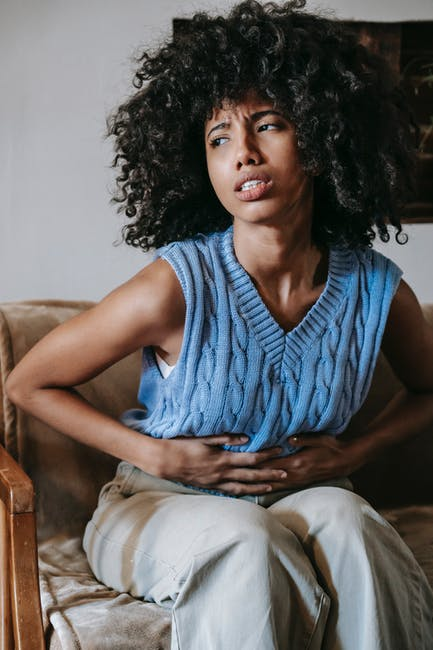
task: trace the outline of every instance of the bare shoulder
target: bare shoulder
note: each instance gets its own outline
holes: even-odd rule
[[[158,259],[145,267],[129,280],[106,296],[101,305],[112,305],[119,302],[123,309],[132,312],[139,316],[141,312],[148,319],[156,319],[162,326],[162,321],[183,321],[185,312],[185,302],[180,283],[171,265],[163,259]]]
[[[106,296],[93,310],[93,317],[104,322],[115,330],[127,332],[137,348],[146,345],[161,345],[173,332],[183,327],[185,315],[185,301],[179,281],[171,265],[164,260],[158,259],[140,271],[129,280]]]
[[[433,329],[426,321],[420,304],[415,294],[411,288],[405,281],[401,280],[391,305],[382,342],[382,350],[399,378],[409,390],[422,392],[433,390]]]

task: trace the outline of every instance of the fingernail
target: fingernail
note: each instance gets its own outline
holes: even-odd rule
[[[287,472],[283,471],[280,474],[280,478],[286,478],[287,476]]]
[[[246,436],[241,436],[240,439],[242,442],[246,442],[250,439]]]
[[[266,492],[268,492],[272,491],[272,486],[267,486],[266,488]]]
[[[293,436],[290,438],[290,442],[297,443],[299,440],[298,436]]]

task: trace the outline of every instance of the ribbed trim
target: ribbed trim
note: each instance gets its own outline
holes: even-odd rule
[[[333,321],[345,296],[350,288],[351,274],[354,262],[352,250],[339,247],[330,247],[327,282],[322,293],[299,324],[286,334],[269,311],[248,274],[235,257],[233,243],[233,229],[229,228],[221,238],[221,256],[228,279],[232,286],[242,314],[255,333],[257,339],[279,374],[282,365],[292,365],[308,350],[311,345]]]

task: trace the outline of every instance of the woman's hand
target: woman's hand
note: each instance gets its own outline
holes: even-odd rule
[[[275,481],[282,480],[285,476],[284,468],[270,467],[267,463],[281,453],[281,448],[271,448],[258,452],[235,452],[222,449],[222,445],[241,445],[248,441],[248,437],[236,434],[224,434],[200,438],[180,437],[172,439],[160,439],[155,447],[157,452],[153,474],[159,477],[198,487],[217,490],[238,496],[250,494],[262,494],[271,491]]]
[[[355,442],[344,441],[329,434],[311,435],[304,436],[300,435],[290,438],[290,443],[294,446],[303,448],[296,453],[286,457],[266,461],[260,466],[270,469],[278,469],[286,472],[286,477],[272,482],[272,491],[296,488],[340,477],[347,476],[360,467],[362,463],[357,452],[357,446]]]

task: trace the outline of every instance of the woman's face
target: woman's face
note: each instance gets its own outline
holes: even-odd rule
[[[287,222],[293,213],[308,206],[311,211],[313,186],[311,177],[307,176],[300,164],[295,131],[291,123],[268,101],[250,92],[240,104],[226,105],[221,109],[216,109],[212,117],[205,125],[205,143],[207,164],[210,180],[219,200],[234,219],[255,223],[281,224]]]

